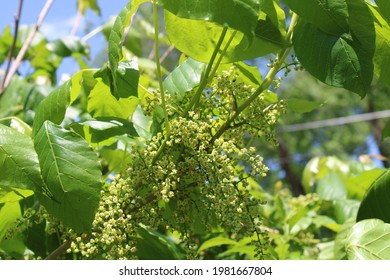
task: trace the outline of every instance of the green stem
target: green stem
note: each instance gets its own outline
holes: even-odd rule
[[[224,132],[229,129],[234,121],[262,92],[269,88],[273,81],[275,77],[286,58],[292,47],[288,47],[281,50],[277,56],[277,58],[273,66],[268,73],[264,79],[262,83],[252,95],[242,104],[236,109],[232,117],[227,120],[220,128],[213,137],[211,141],[213,142],[220,137],[221,137]],[[292,17],[289,29],[286,35],[286,39],[291,42],[291,38],[293,30],[298,18],[295,12]]]
[[[231,35],[224,48],[221,54],[218,59],[218,60],[215,64],[210,75],[208,83],[215,75],[217,70],[220,64],[221,64],[222,60],[226,53],[228,48],[230,45],[232,41],[237,33],[237,30],[235,30]]]
[[[188,113],[193,107],[196,107],[199,102],[202,93],[206,86],[208,82],[210,73],[212,69],[213,64],[224,39],[226,35],[228,28],[224,27],[218,42],[214,50],[210,60],[205,71],[202,75],[202,77],[197,91],[192,99],[183,113],[184,118]]]
[[[163,86],[161,67],[159,51],[159,35],[158,14],[156,1],[153,1],[153,8],[154,22],[155,36],[154,41],[155,39],[155,56],[157,73],[159,85],[159,87],[161,95],[161,104],[164,112],[165,132],[165,138],[155,156],[152,161],[152,164],[154,164],[160,156],[163,150],[165,149],[166,143],[170,136],[170,128],[169,119],[166,102],[164,89]]]

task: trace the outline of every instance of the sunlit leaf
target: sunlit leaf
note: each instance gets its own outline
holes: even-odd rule
[[[99,201],[101,185],[100,179],[101,175],[101,168],[96,154],[82,138],[78,134],[64,129],[46,120],[35,137],[35,148],[37,152],[42,172],[42,176],[53,197],[53,199],[41,194],[40,198],[41,202],[50,214],[56,217],[64,223],[78,231],[89,231],[91,227]]]
[[[34,149],[33,143],[30,137],[4,125],[0,124],[0,167],[2,174],[0,177],[0,189],[3,188],[9,190],[16,188],[36,190],[42,185],[42,181],[40,177],[40,169],[37,155]]]
[[[85,14],[87,9],[89,9],[93,10],[96,14],[100,15],[101,13],[101,11],[97,3],[97,0],[78,0],[78,10],[83,14]]]
[[[185,93],[191,90],[199,84],[204,64],[196,61],[190,58],[189,58],[181,64],[173,71],[166,77],[163,83],[164,90],[166,90],[173,95],[183,98]]]
[[[225,245],[236,245],[237,243],[237,242],[231,239],[224,237],[215,237],[205,241],[199,248],[198,251],[199,252],[206,250],[213,247]]]
[[[241,32],[250,38],[254,36],[254,31],[256,27],[258,17],[260,0],[196,0],[198,1],[186,0],[179,1],[173,0],[158,0],[157,4],[179,17],[194,20],[202,20],[219,24],[221,26],[226,26]]]
[[[389,243],[390,233],[390,224],[384,223],[383,221],[376,219],[371,219],[367,220],[361,221],[354,225],[349,233],[345,242],[345,246],[347,251],[347,255],[348,259],[353,260],[390,260],[390,247]]]
[[[168,36],[172,44],[178,49],[198,61],[207,63],[210,59],[219,38],[224,28],[214,23],[182,18],[176,16],[166,10],[165,15],[165,25]],[[275,52],[279,50],[281,46],[275,44],[268,40],[265,40],[259,37],[254,37],[250,43],[243,33],[237,31],[222,60],[223,63],[239,61],[247,59],[251,59]],[[228,29],[226,37],[220,48],[224,49],[228,40],[233,34],[234,30]]]
[[[81,89],[81,85],[83,77],[83,72],[94,72],[94,70],[90,70],[80,71],[73,76],[71,80],[67,81],[55,90],[43,101],[42,101],[37,109],[34,121],[33,128],[33,135],[35,135],[39,130],[44,122],[48,120],[56,124],[60,124],[64,119],[67,108],[76,100],[80,93]]]

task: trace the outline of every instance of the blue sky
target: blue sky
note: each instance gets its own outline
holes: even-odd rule
[[[75,19],[77,11],[77,1],[73,0],[69,1],[65,0],[55,0],[46,18],[42,27],[43,30],[48,29],[57,31],[60,36],[66,35],[71,32],[73,20]],[[94,22],[98,25],[104,23],[110,16],[117,15],[126,4],[128,0],[98,0],[98,5],[100,6],[102,13],[101,17],[97,16],[94,12],[89,11],[85,14],[87,19]],[[47,0],[25,0],[23,6],[21,20],[21,24],[34,24],[36,21],[41,10],[45,4]],[[3,30],[6,25],[11,24],[13,27],[14,21],[14,16],[16,13],[19,1],[13,0],[7,2],[6,6],[3,2],[0,20],[0,30]],[[54,33],[50,33],[49,35],[54,35]]]
[[[44,21],[40,30],[49,40],[51,40],[67,36],[71,33],[77,14],[77,0],[54,0],[54,1]],[[103,24],[111,17],[117,15],[129,0],[97,0],[98,4],[101,9],[101,16],[99,16],[92,11],[88,10],[80,25],[76,35],[82,37],[85,33],[85,28],[86,23],[91,24],[94,28]],[[47,0],[24,0],[22,13],[20,21],[20,25],[31,25],[36,23],[38,16],[45,4]],[[19,0],[12,0],[2,5],[0,16],[0,33],[7,25],[11,25],[12,31],[14,26],[14,15],[16,14]],[[92,56],[102,49],[104,42],[102,35],[100,34],[89,41],[88,43],[93,46],[91,49]],[[74,73],[77,69],[77,64],[70,59],[65,59],[59,70],[59,76],[64,72]]]

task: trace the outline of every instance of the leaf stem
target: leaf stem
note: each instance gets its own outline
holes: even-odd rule
[[[154,46],[155,52],[155,56],[157,75],[161,97],[161,101],[164,113],[165,131],[165,138],[155,156],[152,161],[152,164],[154,164],[161,154],[165,147],[168,140],[170,136],[170,128],[169,119],[166,102],[165,95],[162,78],[160,58],[159,51],[159,33],[158,16],[157,5],[155,0],[152,1],[153,5],[154,25],[155,33],[155,39],[154,37],[155,42]]]
[[[202,75],[202,77],[198,88],[197,91],[185,110],[184,109],[183,116],[187,116],[188,112],[194,107],[196,107],[199,102],[201,95],[207,84],[209,80],[210,73],[216,57],[219,51],[228,29],[227,27],[224,27],[221,34],[219,39],[215,48],[205,71]]]
[[[220,128],[212,138],[211,142],[213,142],[223,135],[223,133],[230,128],[232,124],[235,120],[254,100],[264,91],[269,88],[273,81],[275,77],[286,58],[292,47],[288,47],[281,50],[277,56],[276,60],[273,66],[269,71],[262,83],[252,95],[242,104],[236,109],[232,117],[227,120]],[[290,25],[287,33],[286,34],[286,38],[290,43],[292,34],[298,18],[295,12],[292,17]]]
[[[234,30],[231,35],[224,48],[222,52],[214,66],[212,70],[212,72],[209,78],[209,82],[215,75],[215,74],[218,69],[218,68],[221,63],[223,58],[227,52],[227,50],[234,38],[237,33],[237,30]]]

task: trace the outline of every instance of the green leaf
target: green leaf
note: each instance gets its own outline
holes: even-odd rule
[[[24,121],[28,120],[27,114],[31,111],[35,110],[41,101],[48,95],[52,88],[45,86],[38,86],[27,82],[26,80],[19,76],[15,76],[11,81],[10,85],[6,89],[2,96],[0,104],[0,117],[16,116],[20,116]],[[21,108],[24,108],[23,115],[19,113],[21,113]]]
[[[342,225],[336,236],[334,246],[334,255],[336,260],[343,260],[347,259],[346,245],[345,243],[348,235],[351,229],[355,223],[355,219],[351,219],[342,224]]]
[[[215,237],[205,241],[199,248],[198,251],[198,253],[208,249],[214,247],[225,245],[236,245],[237,243],[237,242],[231,239],[223,237]]]
[[[333,207],[334,207],[334,215],[337,222],[341,224],[345,222],[349,219],[354,219],[356,218],[360,203],[361,202],[356,200],[350,199],[338,199],[340,200],[336,200]]]
[[[34,195],[34,192],[31,190],[15,188],[14,187],[13,191],[5,193],[5,194],[0,196],[0,204],[12,202],[17,202],[30,196]]]
[[[245,63],[240,61],[241,62],[236,62],[232,64],[223,64],[219,66],[218,70],[218,74],[222,75],[222,71],[229,71],[233,66],[235,73],[239,75],[236,79],[236,83],[243,83],[247,85],[250,85],[254,87],[258,87],[262,82],[262,77],[257,66],[251,66]]]
[[[139,103],[139,99],[132,96],[128,98],[121,98],[117,99],[111,94],[109,86],[103,82],[102,78],[96,78],[97,83],[91,91],[88,97],[87,109],[93,118],[106,117],[113,117],[123,119],[127,119],[131,117],[134,112],[136,107]]]
[[[45,121],[35,138],[35,148],[37,152],[42,172],[42,176],[52,195],[53,199],[43,195],[39,197],[42,203],[50,214],[61,220],[64,224],[78,231],[84,232],[90,230],[99,201],[101,185],[101,170],[97,156],[84,140],[78,134],[64,129],[59,126],[54,124],[49,121]]]
[[[103,118],[94,119],[78,123],[80,125],[85,126],[89,128],[88,133],[92,135],[90,139],[91,143],[98,143],[108,139],[114,136],[127,135],[138,136],[138,135],[132,124],[127,120],[111,118],[107,117]]]
[[[71,80],[67,81],[55,90],[43,101],[42,101],[37,109],[36,114],[34,119],[33,130],[33,135],[35,136],[45,121],[48,120],[56,124],[60,124],[64,119],[67,108],[76,100],[79,95],[84,72],[94,72],[94,70],[86,70],[80,71],[73,76]]]
[[[375,170],[371,170],[365,171],[359,175],[352,178],[347,181],[348,195],[349,198],[353,198],[358,200],[361,201],[363,200],[364,196],[369,188],[375,180],[377,178],[385,172],[385,170],[383,169],[373,169]]]
[[[256,26],[259,13],[259,0],[199,0],[194,3],[192,0],[184,0],[180,1],[172,0],[158,0],[157,4],[172,13],[181,18],[196,20],[200,20],[217,23],[221,26],[225,26],[239,31],[249,38],[253,37]]]
[[[310,112],[322,106],[324,104],[323,103],[312,101],[300,99],[289,99],[288,102],[288,108],[298,113],[305,113]]]
[[[148,230],[143,228],[139,228],[138,232],[141,238],[138,239],[137,244],[137,249],[138,249],[136,254],[139,259],[144,260],[157,260],[155,259],[164,260],[173,260],[182,259],[183,253],[177,245],[168,237],[161,234],[156,231]]]
[[[96,14],[100,15],[101,13],[101,11],[97,3],[97,0],[78,0],[78,9],[83,15],[85,14],[87,9],[89,9],[93,10]]]
[[[149,117],[144,114],[141,107],[137,106],[132,116],[132,120],[134,127],[138,134],[140,136],[146,139],[150,139],[152,135],[151,133],[151,129],[152,121]]]
[[[261,15],[264,14],[266,19],[266,20],[270,20],[274,26],[283,37],[284,38],[286,34],[286,18],[284,10],[279,6],[279,0],[264,0],[260,1],[260,7]]]
[[[376,4],[378,5],[379,11],[383,17],[383,18],[387,19],[386,20],[390,25],[390,2],[387,0],[375,0]]]
[[[6,26],[2,33],[0,37],[0,65],[7,59],[10,48],[12,44],[13,38],[11,31],[11,27],[9,25],[7,26]]]
[[[121,97],[120,92],[120,83],[118,80],[120,76],[123,76],[123,71],[119,71],[119,64],[123,57],[122,52],[122,39],[124,32],[125,28],[129,26],[131,22],[131,19],[140,4],[148,1],[146,0],[130,0],[126,6],[122,10],[116,18],[113,26],[110,33],[109,37],[108,54],[110,70],[112,80],[113,90],[112,94],[117,98]]]
[[[390,86],[390,81],[388,78],[390,75],[390,22],[388,21],[386,22],[375,8],[370,6],[371,11],[375,19],[374,24],[375,22],[376,40],[376,48],[374,58],[374,73],[383,84]]]
[[[22,215],[21,212],[20,206],[18,202],[12,202],[8,203],[5,203],[0,209],[0,242],[4,241],[6,232],[7,232],[7,229],[14,225],[14,224],[19,217],[20,219]]]
[[[128,60],[119,62],[118,67],[116,79],[117,93],[120,98],[126,98],[132,96],[138,96],[138,86],[140,74],[138,70],[138,64],[134,61],[129,61]]]
[[[335,157],[314,157],[307,163],[304,169],[302,178],[302,182],[305,192],[308,193],[312,192],[314,186],[317,182],[320,179],[330,172],[336,172],[342,174],[347,175],[349,171],[349,166]]]
[[[337,87],[342,87],[357,93],[363,98],[368,91],[373,77],[374,68],[372,60],[375,52],[375,31],[372,14],[363,0],[352,1],[348,0],[348,23],[349,29],[347,30],[342,26],[339,27],[339,31],[324,31],[317,25],[301,18],[295,28],[293,38],[294,48],[298,58],[308,72],[321,81],[329,85]]]
[[[343,199],[347,198],[347,188],[342,177],[336,172],[330,172],[326,174],[325,175],[325,176],[318,180],[317,187],[316,191],[323,200],[332,200]]]
[[[9,190],[16,188],[35,190],[43,185],[40,176],[40,169],[38,161],[38,157],[34,149],[33,143],[30,137],[4,125],[0,124],[0,167],[2,174],[0,177],[0,189],[3,188]]]
[[[223,27],[211,22],[179,18],[166,10],[164,15],[166,31],[171,42],[177,49],[198,61],[208,63],[217,43],[217,39],[222,33]],[[235,35],[224,56],[221,62],[226,63],[256,58],[277,51],[282,47],[271,42],[271,40],[265,40],[259,37],[255,36],[251,42],[244,34],[238,31]],[[228,40],[233,34],[234,30],[228,29],[225,39],[220,48],[224,49]]]
[[[385,138],[390,137],[390,121],[387,121],[386,125],[385,126],[382,131],[382,142]]]
[[[390,170],[388,170],[385,172],[374,181],[363,200],[360,206],[357,217],[357,222],[365,219],[375,218],[380,219],[385,222],[390,222],[390,213],[389,209],[390,193]]]
[[[292,10],[299,15],[299,17],[312,24],[319,28],[322,31],[330,35],[338,36],[344,33],[349,33],[348,14],[349,16],[347,4],[345,0],[303,0],[299,1],[291,0],[283,0],[290,8]]]
[[[384,223],[383,221],[376,219],[370,219],[368,220],[361,221],[354,225],[347,238],[345,244],[348,259],[353,260],[390,260],[390,248],[389,244],[390,232],[390,224]]]
[[[166,77],[163,83],[163,88],[173,95],[177,96],[180,100],[183,98],[185,93],[191,90],[199,84],[204,65],[204,64],[196,61],[190,58],[188,58]]]
[[[335,242],[334,241],[330,241],[328,242],[323,242],[319,243],[316,247],[317,250],[319,250],[318,258],[316,259],[321,260],[333,260],[335,259],[334,252],[334,246]]]
[[[54,53],[59,56],[63,57],[67,57],[72,55],[73,54],[81,54],[85,56],[89,57],[90,49],[88,45],[83,41],[75,37],[66,37],[64,38],[58,39],[51,42],[46,45],[47,49],[51,52]]]

